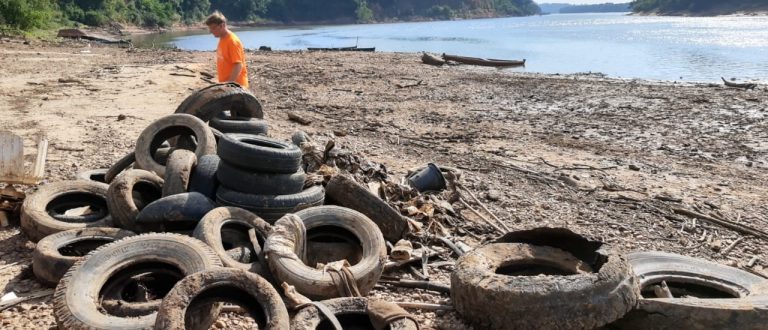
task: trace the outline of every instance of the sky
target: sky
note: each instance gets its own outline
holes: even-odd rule
[[[600,4],[612,2],[615,3],[626,3],[631,1],[629,0],[536,0],[535,2],[540,4],[541,3],[558,3],[581,4]]]

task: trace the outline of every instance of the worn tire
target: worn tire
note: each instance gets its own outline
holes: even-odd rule
[[[387,257],[385,241],[377,226],[363,214],[353,210],[336,206],[323,206],[306,209],[295,213],[303,222],[307,230],[323,226],[332,226],[342,228],[354,234],[362,245],[363,257],[359,262],[349,268],[362,295],[365,296],[373,287],[381,276],[384,263]],[[293,249],[297,238],[284,220],[278,220],[265,245],[265,252],[270,270],[279,283],[284,282],[294,286],[298,292],[312,299],[318,300],[338,297],[339,293],[329,273],[307,265],[295,255],[295,249],[292,257],[278,252],[285,247]],[[283,230],[277,230],[281,226]]]
[[[191,114],[205,121],[210,120],[223,111],[230,110],[233,115],[244,117],[263,118],[264,116],[260,103],[250,92],[235,83],[222,83],[209,86],[192,94],[180,104],[174,113],[182,113]]]
[[[637,308],[611,326],[620,329],[764,329],[768,321],[768,279],[731,267],[700,259],[664,252],[635,252],[627,256],[635,274],[639,279],[641,290],[665,280],[674,294],[679,294],[677,290],[684,289],[702,290],[705,295],[688,298],[640,298]],[[715,296],[706,296],[714,292]]]
[[[33,272],[38,280],[48,286],[55,287],[70,267],[84,255],[100,246],[120,239],[126,237],[136,235],[133,232],[116,228],[96,227],[92,228],[83,228],[64,231],[49,235],[39,241],[36,246],[32,258],[32,266]],[[72,248],[69,254],[61,251],[61,250],[73,244],[81,244],[81,249]]]
[[[187,310],[192,307],[196,311],[201,307],[214,306],[214,310],[218,313],[218,302],[228,302],[235,303],[247,310],[253,319],[258,322],[258,329],[288,330],[290,323],[288,312],[279,294],[269,282],[261,277],[241,269],[216,268],[193,274],[178,282],[163,300],[158,313],[154,329],[161,330],[173,330],[180,329],[203,330],[209,329],[215,318],[197,317],[197,313]]]
[[[136,217],[143,208],[150,203],[160,198],[162,193],[163,179],[151,172],[137,169],[132,169],[123,173],[110,184],[107,194],[107,202],[110,207],[115,223],[118,227],[128,229],[136,232],[140,232],[145,231],[136,225]]]
[[[75,264],[66,274],[56,288],[53,299],[54,315],[59,329],[151,329],[155,323],[156,313],[135,317],[120,317],[101,313],[98,300],[101,289],[108,284],[110,278],[132,272],[139,272],[150,265],[163,265],[174,272],[177,281],[186,276],[221,265],[215,254],[205,244],[194,238],[173,234],[146,234],[126,238],[100,247]],[[215,318],[216,314],[211,313],[210,317]]]
[[[205,196],[199,193],[191,192],[193,193],[182,193],[164,197],[152,202],[142,209],[136,217],[135,222],[137,226],[145,231],[165,232],[170,231],[192,230],[207,213],[216,208],[216,204],[211,200]]]
[[[621,317],[635,305],[638,296],[637,287],[629,265],[624,257],[611,254],[604,263],[595,268],[598,272],[583,272],[590,267],[570,253],[550,246],[540,246],[522,243],[493,243],[474,250],[459,258],[454,271],[451,275],[451,297],[457,312],[478,329],[589,329],[607,324]],[[555,276],[525,276],[496,273],[503,267],[518,267],[516,274],[525,274],[524,270],[535,271],[537,266],[556,270]]]
[[[219,207],[206,214],[196,227],[193,236],[206,243],[214,250],[226,267],[244,269],[263,276],[267,275],[267,265],[262,264],[257,256],[252,254],[250,262],[246,263],[240,262],[232,258],[226,251],[232,248],[226,249],[222,235],[222,227],[234,225],[242,227],[246,230],[251,228],[255,229],[260,242],[265,242],[272,229],[270,224],[251,212],[240,208],[232,207]],[[229,244],[235,245],[240,242],[226,242]],[[248,237],[247,231],[243,236]],[[248,240],[246,244],[250,244]]]
[[[213,200],[216,198],[216,189],[218,188],[219,182],[217,178],[217,173],[220,163],[220,158],[216,155],[205,155],[199,159],[190,176],[188,191],[191,192],[198,192]]]
[[[259,135],[268,135],[268,125],[266,120],[248,117],[231,117],[223,118],[215,117],[210,120],[209,125],[210,126],[217,129],[223,133],[239,133]]]
[[[220,139],[218,147],[219,149],[218,154],[223,161],[247,170],[275,173],[284,173],[289,174],[297,172],[301,164],[302,154],[301,150],[295,145],[266,137],[257,135],[232,133],[226,134]]]
[[[356,317],[362,315],[367,316],[368,306],[369,299],[364,297],[350,297],[348,298],[336,298],[321,301],[337,318],[343,327],[347,326],[350,328],[363,328],[374,329],[373,325],[363,325],[359,324],[360,319]],[[291,330],[310,330],[321,329],[320,324],[327,319],[315,306],[309,305],[298,311],[291,321]],[[419,329],[418,325],[412,320],[408,319],[399,319],[392,322],[387,329],[394,330],[415,330]],[[346,317],[350,317],[349,321]]]
[[[25,199],[21,208],[21,228],[31,241],[36,242],[46,236],[65,230],[93,227],[112,227],[113,221],[109,214],[111,210],[108,205],[107,196],[108,185],[93,181],[73,180],[71,181],[61,181],[41,186],[39,190]],[[82,222],[83,218],[77,217],[71,219],[59,217],[59,219],[54,218],[49,212],[49,205],[58,203],[65,202],[89,205],[96,210],[108,210],[103,217],[97,219],[87,218],[91,222]]]
[[[296,172],[291,174],[256,172],[249,170],[245,170],[232,165],[227,162],[221,162],[217,176],[218,181],[223,185],[233,190],[251,194],[279,195],[296,194],[303,190],[306,175],[301,168]]]
[[[94,181],[97,182],[106,183],[105,176],[109,169],[103,168],[101,169],[96,169],[83,171],[76,174],[75,179],[78,180]]]
[[[169,157],[167,163],[164,178],[164,182],[162,192],[163,197],[187,192],[191,174],[197,163],[197,159],[194,153],[188,150],[182,149],[177,149],[172,152]]]
[[[110,183],[122,172],[132,165],[135,161],[135,153],[136,152],[132,151],[127,154],[114,163],[108,170],[105,175],[105,183]]]
[[[179,135],[194,135],[197,144],[194,151],[197,158],[201,157],[208,154],[216,154],[216,147],[215,138],[212,132],[206,124],[200,119],[190,115],[184,114],[174,114],[159,119],[153,122],[144,129],[137,139],[135,153],[136,163],[139,168],[154,172],[163,178],[166,167],[157,162],[153,155],[162,142]]]
[[[322,205],[324,198],[324,189],[320,186],[313,186],[299,193],[287,195],[262,195],[242,193],[237,191],[232,190],[222,185],[217,189],[217,202],[222,205],[239,207],[251,211],[271,223],[288,213],[294,212],[314,206]]]

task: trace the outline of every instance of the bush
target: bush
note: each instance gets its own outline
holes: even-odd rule
[[[107,25],[111,20],[106,16],[97,11],[91,10],[85,13],[83,18],[81,22],[87,25],[92,26],[103,26]]]
[[[48,27],[55,14],[53,0],[2,0],[0,3],[0,14],[3,18],[2,20],[3,24],[21,30],[28,30]]]
[[[440,5],[436,5],[429,8],[426,13],[427,16],[440,19],[449,19],[455,17],[455,13],[453,9],[448,6]]]
[[[357,9],[355,10],[356,18],[357,16],[357,21],[362,23],[371,22],[373,21],[373,13],[371,9],[367,6],[367,2],[364,0],[358,0],[357,3]]]

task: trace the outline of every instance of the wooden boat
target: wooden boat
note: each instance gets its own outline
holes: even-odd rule
[[[526,61],[525,59],[521,60],[510,60],[490,59],[471,57],[453,55],[443,54],[442,56],[444,60],[448,61],[452,61],[464,64],[477,65],[482,66],[501,67],[524,66]]]
[[[349,47],[340,47],[328,48],[310,47],[306,48],[310,51],[352,51],[369,52],[373,52],[375,51],[375,47],[367,47],[369,48],[362,47],[353,46]]]

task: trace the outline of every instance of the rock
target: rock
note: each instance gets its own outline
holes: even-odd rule
[[[712,250],[717,252],[721,250],[723,248],[723,244],[722,240],[716,239],[717,240],[713,240],[709,245]]]
[[[630,164],[629,166],[628,164],[628,168],[631,170],[636,171],[640,171],[640,167],[634,164]]]
[[[215,322],[213,326],[218,329],[224,329],[226,326],[224,322],[220,320],[219,320]]]
[[[500,200],[501,196],[501,195],[500,191],[496,190],[489,190],[486,194],[486,198],[491,201],[496,201]]]

